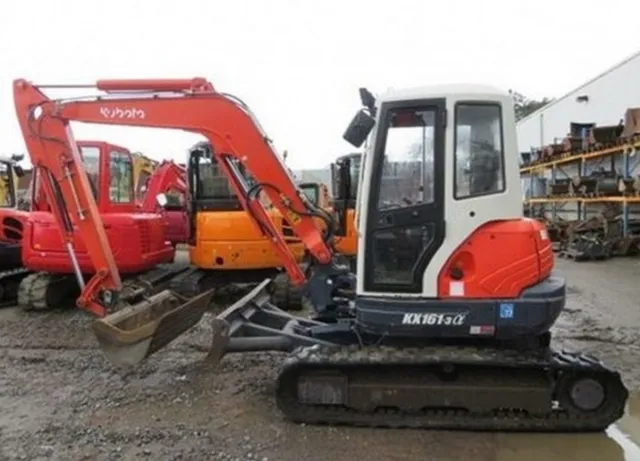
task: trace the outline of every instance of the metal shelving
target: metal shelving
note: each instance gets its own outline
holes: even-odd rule
[[[589,174],[588,169],[600,167],[605,160],[610,159],[611,165],[610,170],[618,171],[621,177],[625,179],[636,179],[633,175],[640,164],[640,138],[636,137],[631,141],[620,143],[616,145],[597,150],[591,149],[587,151],[561,154],[552,160],[537,162],[520,168],[521,177],[528,177],[529,190],[532,194],[536,190],[534,181],[542,181],[541,185],[545,188],[545,181],[549,179],[552,183],[557,180],[559,172],[566,178],[571,178],[570,174],[565,171],[568,167],[577,166],[577,175],[584,176]],[[524,205],[528,206],[530,215],[534,215],[534,205],[541,205],[546,212],[545,206],[550,204],[552,219],[557,219],[558,212],[577,212],[577,219],[586,221],[588,210],[587,204],[622,203],[623,234],[628,236],[628,227],[630,212],[630,205],[640,204],[640,193],[611,196],[593,196],[571,195],[553,196],[547,195],[545,190],[544,196],[533,196],[524,198]],[[566,204],[575,204],[575,210],[565,210]],[[549,172],[550,178],[546,177]]]

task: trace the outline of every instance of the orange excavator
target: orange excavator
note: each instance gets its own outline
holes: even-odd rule
[[[240,284],[246,286],[259,283],[267,277],[275,277],[272,294],[281,308],[288,310],[300,310],[303,306],[302,293],[298,286],[291,284],[286,273],[281,271],[282,261],[269,238],[247,213],[213,154],[211,146],[208,142],[199,142],[189,150],[188,174],[189,180],[189,221],[190,225],[189,254],[191,263],[196,269],[172,288],[183,293],[197,293],[216,286]],[[279,212],[270,203],[266,194],[260,193],[259,201],[268,209],[269,217],[285,240],[298,263],[304,263],[305,249],[300,239],[296,239],[290,226]],[[246,172],[242,164],[238,164],[238,169],[249,186],[257,184],[254,178]]]
[[[623,415],[628,393],[618,374],[593,357],[552,349],[550,329],[565,306],[566,282],[556,271],[548,234],[543,224],[523,217],[513,102],[509,93],[482,85],[446,85],[392,91],[377,98],[361,89],[362,106],[342,137],[358,149],[369,137],[357,202],[359,232],[357,278],[346,265],[335,264],[331,216],[311,203],[299,189],[248,106],[234,96],[219,92],[206,79],[182,80],[103,80],[89,86],[109,93],[100,97],[51,101],[36,86],[24,80],[14,81],[14,96],[21,125],[38,169],[47,172],[47,197],[54,206],[60,230],[66,231],[64,216],[73,221],[88,247],[96,273],[84,287],[78,304],[99,316],[92,327],[108,358],[118,365],[133,365],[146,358],[200,320],[212,293],[208,291],[186,301],[179,293],[162,292],[122,309],[123,285],[68,123],[72,121],[181,129],[202,134],[212,146],[212,152],[248,214],[273,243],[293,283],[304,285],[314,310],[314,318],[296,317],[271,304],[266,280],[213,319],[213,339],[207,359],[213,365],[229,352],[273,350],[289,352],[278,373],[275,391],[278,408],[293,422],[508,431],[602,431]],[[303,271],[258,197],[264,191],[312,256],[312,266]],[[240,171],[240,164],[256,179],[249,185]],[[452,142],[457,131],[468,133],[465,142]],[[468,166],[463,174],[454,174],[458,161]],[[326,233],[313,220],[326,217]],[[73,249],[73,238],[65,232],[65,242]]]
[[[160,213],[139,211],[135,200],[133,181],[133,162],[129,152],[126,148],[102,141],[78,141],[77,146],[81,162],[80,167],[84,170],[96,209],[102,215],[103,229],[110,246],[114,260],[121,272],[127,276],[127,296],[138,296],[142,287],[167,285],[175,275],[187,269],[166,266],[174,260],[175,249],[166,241],[164,227],[166,222]],[[25,223],[23,233],[22,256],[23,266],[33,272],[21,280],[17,297],[18,305],[25,310],[43,310],[65,305],[79,295],[79,287],[84,286],[86,277],[96,271],[91,258],[93,250],[90,241],[73,229],[78,225],[69,220],[62,222],[68,234],[61,235],[57,215],[66,205],[56,188],[56,196],[51,197],[46,194],[48,187],[58,187],[38,156],[41,148],[30,138],[25,138],[33,169],[32,209]],[[27,120],[20,120],[21,124],[26,124]]]

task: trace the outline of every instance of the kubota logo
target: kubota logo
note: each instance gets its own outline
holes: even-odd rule
[[[100,112],[101,116],[107,119],[146,119],[146,114],[144,110],[136,108],[122,108],[116,107],[112,108],[106,107],[101,107]]]

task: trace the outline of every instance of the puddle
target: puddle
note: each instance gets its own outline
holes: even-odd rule
[[[634,395],[629,398],[626,415],[614,425],[610,426],[605,433],[595,434],[503,434],[498,436],[495,461],[634,461],[640,461],[640,395]]]

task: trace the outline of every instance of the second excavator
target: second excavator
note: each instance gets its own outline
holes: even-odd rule
[[[552,349],[550,329],[565,306],[565,279],[555,271],[551,244],[543,224],[522,216],[513,101],[508,93],[478,85],[450,85],[393,91],[377,98],[361,90],[362,106],[343,137],[357,148],[368,139],[357,200],[358,226],[357,279],[346,266],[334,263],[332,218],[305,198],[248,106],[234,96],[218,92],[205,78],[187,80],[141,80],[99,81],[95,86],[109,95],[81,100],[49,101],[36,86],[22,79],[13,83],[17,110],[30,113],[26,134],[41,145],[41,168],[47,165],[84,240],[92,243],[96,275],[85,287],[84,298],[106,315],[94,322],[94,330],[108,358],[119,365],[138,363],[201,319],[210,292],[186,301],[176,294],[162,293],[122,310],[115,302],[122,286],[118,274],[68,126],[70,121],[185,129],[206,136],[213,154],[250,217],[271,239],[293,282],[304,285],[316,315],[314,319],[295,317],[269,302],[268,279],[216,317],[213,322],[214,335],[208,361],[216,364],[228,351],[273,350],[290,352],[280,369],[275,387],[278,408],[290,419],[300,422],[373,426],[528,431],[600,431],[622,416],[628,393],[619,376],[596,359],[583,354],[560,352]],[[304,272],[258,197],[262,190],[287,221],[312,256],[312,266]],[[241,164],[256,182],[249,185],[240,170]],[[315,221],[326,217],[325,233]]]

